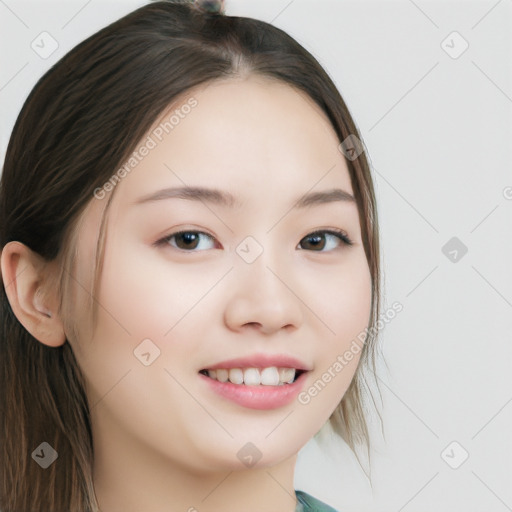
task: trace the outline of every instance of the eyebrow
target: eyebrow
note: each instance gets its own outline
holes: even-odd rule
[[[139,198],[131,204],[138,205],[173,198],[201,201],[226,207],[233,208],[239,208],[242,204],[235,196],[228,192],[213,188],[209,188],[196,186],[183,186],[185,187],[168,188],[162,189]],[[334,188],[329,190],[308,193],[295,200],[293,207],[301,209],[316,205],[324,204],[339,201],[343,202],[356,203],[354,196],[343,190],[338,188]]]

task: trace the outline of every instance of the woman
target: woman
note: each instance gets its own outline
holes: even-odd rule
[[[40,79],[25,102],[10,138],[0,185],[0,217],[2,332],[0,339],[1,492],[0,509],[4,512],[38,510],[124,512],[173,510],[286,512],[334,509],[292,486],[297,452],[328,420],[351,448],[369,443],[361,399],[364,369],[374,365],[375,327],[379,311],[379,252],[377,215],[372,179],[358,131],[337,89],[317,61],[288,34],[262,21],[225,15],[220,5],[195,5],[185,2],[153,2],[97,32],[68,53]]]

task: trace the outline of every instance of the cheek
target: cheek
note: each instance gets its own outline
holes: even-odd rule
[[[198,278],[193,266],[169,261],[163,256],[164,249],[149,247],[132,243],[114,240],[111,245],[112,249],[110,254],[106,255],[101,288],[101,300],[108,304],[112,314],[131,334],[133,340],[154,337],[161,340],[168,340],[172,334],[172,329],[195,307],[211,285]]]
[[[370,271],[363,253],[356,253],[340,264],[332,267],[325,267],[321,270],[315,269],[315,274],[316,292],[308,291],[306,303],[322,322],[325,335],[326,347],[341,349],[367,327],[371,308],[372,288]]]
[[[128,429],[142,433],[145,427],[149,432],[156,427],[149,422],[132,425],[132,413],[151,418],[161,411],[163,421],[177,410],[178,404],[174,401],[184,397],[183,389],[163,370],[168,369],[181,382],[187,374],[178,362],[189,360],[196,348],[190,336],[183,336],[183,327],[186,323],[187,313],[205,292],[200,283],[194,285],[182,268],[171,264],[161,257],[152,259],[147,247],[139,249],[135,244],[124,244],[123,239],[112,236],[104,256],[102,274],[97,294],[98,312],[94,337],[83,342],[78,363],[85,373],[91,404],[101,403],[94,412],[99,415],[99,411],[107,409]],[[142,361],[142,352],[138,347],[144,347],[144,352],[150,351],[151,364],[146,367]],[[180,411],[185,415],[194,404],[182,404]],[[182,342],[178,336],[172,336],[180,331]]]
[[[150,339],[160,351],[157,366],[167,367],[180,374],[185,372],[178,361],[189,361],[192,355],[197,355],[202,336],[193,336],[203,327],[208,327],[202,320],[218,313],[218,305],[208,294],[226,269],[213,266],[207,272],[199,270],[205,268],[193,264],[173,261],[165,256],[165,248],[154,248],[120,237],[109,241],[109,252],[105,254],[102,278],[99,293],[99,301],[104,307],[98,320],[95,340],[103,345],[102,350],[110,350],[110,357],[116,357],[116,352],[125,354],[135,362],[133,351],[146,339]]]
[[[321,330],[324,334],[320,338],[321,350],[317,350],[315,356],[316,363],[315,368],[298,400],[300,407],[304,409],[309,417],[327,418],[340,402],[349,386],[357,369],[363,347],[365,330],[368,326],[371,309],[372,289],[370,272],[363,253],[336,268],[330,268],[325,274],[317,273],[318,293],[309,294],[310,300],[308,304],[321,320]]]

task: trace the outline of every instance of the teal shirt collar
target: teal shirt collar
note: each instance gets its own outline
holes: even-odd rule
[[[335,509],[306,493],[304,491],[296,490],[295,492],[297,499],[297,503],[296,507],[295,512],[337,512]]]

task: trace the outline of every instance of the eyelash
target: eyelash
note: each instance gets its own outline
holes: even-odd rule
[[[319,230],[312,232],[305,236],[302,240],[321,234],[329,234],[334,236],[340,240],[344,245],[349,246],[353,245],[354,243],[348,236],[344,231],[337,229],[329,229],[325,230]],[[189,229],[191,230],[182,230],[171,234],[166,236],[154,243],[154,245],[159,247],[168,244],[171,239],[175,237],[186,233],[203,234],[210,238],[210,239],[214,240],[213,236],[203,231],[195,230]],[[172,247],[182,252],[201,252],[203,251],[188,250]],[[312,252],[331,252],[333,251],[322,251],[309,251]]]

